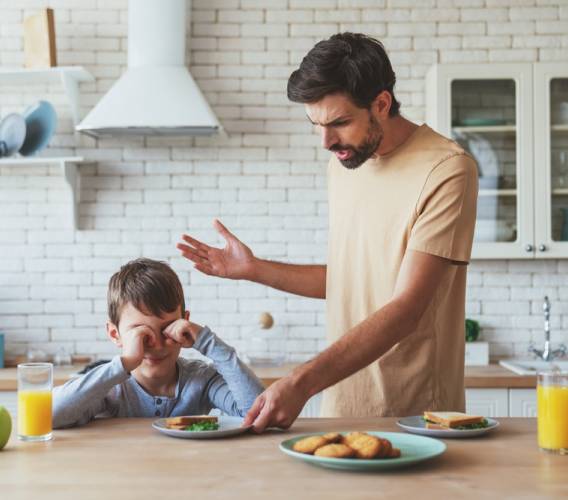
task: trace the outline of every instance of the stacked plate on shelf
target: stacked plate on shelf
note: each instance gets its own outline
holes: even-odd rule
[[[57,115],[53,106],[48,101],[40,101],[27,108],[23,114],[13,113],[7,115],[0,122],[0,158],[10,157],[18,153],[24,156],[31,156],[36,154],[45,148],[48,144],[56,129],[57,121]]]
[[[512,241],[514,240],[515,230],[510,222],[503,220],[481,219],[476,220],[475,233],[475,241],[480,242],[495,242]]]

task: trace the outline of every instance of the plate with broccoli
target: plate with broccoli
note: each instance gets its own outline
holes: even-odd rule
[[[153,421],[152,427],[162,433],[172,437],[190,439],[201,439],[222,438],[234,436],[247,432],[252,426],[244,427],[242,426],[244,419],[240,417],[224,416],[217,417],[209,416],[182,416],[180,417],[163,418]]]

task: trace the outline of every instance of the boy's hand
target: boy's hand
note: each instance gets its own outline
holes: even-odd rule
[[[126,332],[121,336],[122,344],[122,352],[121,359],[123,366],[126,371],[130,372],[137,368],[142,363],[144,356],[144,346],[153,347],[155,343],[154,334],[150,328],[144,325],[141,325]]]
[[[163,332],[164,336],[171,339],[185,348],[191,348],[196,341],[200,331],[201,331],[202,327],[185,319],[179,319],[168,325]]]

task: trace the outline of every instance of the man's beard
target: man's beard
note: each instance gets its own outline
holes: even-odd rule
[[[335,144],[328,149],[332,151],[348,150],[352,152],[352,156],[348,159],[342,160],[338,158],[341,164],[348,169],[356,169],[372,157],[378,148],[383,138],[383,132],[381,126],[370,112],[369,126],[366,137],[362,144],[356,147],[349,145]]]

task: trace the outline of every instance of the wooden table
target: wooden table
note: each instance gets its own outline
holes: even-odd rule
[[[54,439],[47,443],[25,443],[17,441],[13,435],[5,450],[0,453],[0,498],[7,499],[153,499],[185,498],[198,500],[207,498],[256,499],[263,500],[313,498],[332,500],[391,498],[400,499],[562,498],[568,498],[568,456],[558,456],[542,453],[536,448],[536,419],[501,419],[501,428],[484,438],[446,441],[448,448],[445,454],[430,462],[391,472],[359,473],[327,470],[296,461],[280,452],[277,444],[294,434],[338,430],[372,430],[397,431],[394,418],[379,419],[299,419],[291,431],[242,436],[230,439],[204,441],[175,439],[160,434],[151,428],[149,419],[120,419],[100,420],[78,429],[55,431]]]

